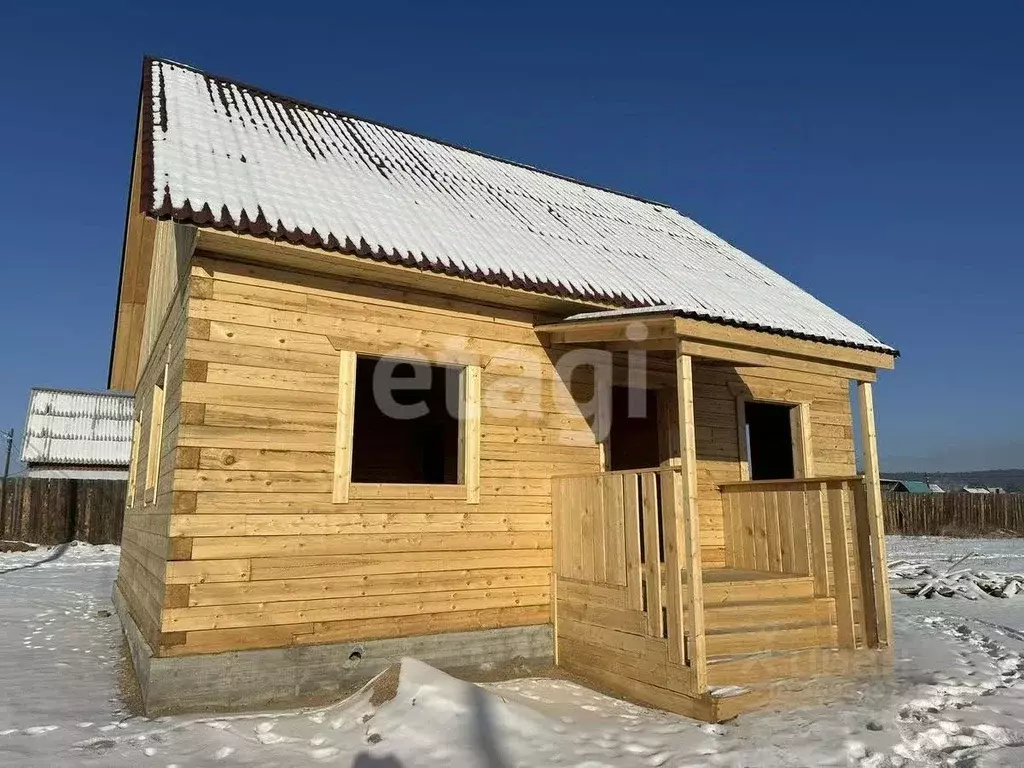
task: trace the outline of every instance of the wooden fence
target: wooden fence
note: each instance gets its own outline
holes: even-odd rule
[[[886,533],[908,535],[940,535],[965,536],[989,534],[1001,531],[1024,535],[1024,494],[982,494],[950,493],[924,494],[890,493],[883,496]]]
[[[93,544],[120,544],[127,483],[123,480],[86,479],[82,480],[17,477],[8,479],[0,516],[0,539],[32,542],[42,544],[54,544],[74,540],[86,541]]]

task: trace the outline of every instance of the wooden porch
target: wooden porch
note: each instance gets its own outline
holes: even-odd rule
[[[609,388],[624,376],[613,354],[644,350],[648,389],[658,388],[660,467],[610,471],[607,450],[633,435],[597,429],[606,450],[602,472],[555,477],[552,486],[555,572],[553,598],[557,664],[595,684],[644,703],[705,720],[719,721],[764,704],[783,681],[820,675],[851,675],[864,666],[874,667],[892,640],[872,395],[875,367],[892,367],[877,355],[739,329],[719,329],[673,317],[573,322],[547,327],[553,346],[584,346],[613,352],[605,371],[595,370]],[[745,406],[779,403],[791,419],[792,453],[788,479],[752,480]],[[851,453],[846,472],[815,476],[816,452],[811,433],[815,415],[821,425],[831,398],[845,398],[845,406],[828,414],[829,424],[844,425],[840,442]],[[853,441],[848,384],[856,381],[862,440],[864,474],[853,475]],[[698,441],[694,411],[710,426]],[[595,422],[611,421],[611,405],[603,413],[599,402]],[[734,392],[720,382],[734,379],[743,386]],[[706,482],[716,472],[727,481]]]
[[[726,514],[727,567],[701,568],[700,547],[678,511],[682,480],[679,467],[560,477],[554,482],[555,558],[554,612],[558,665],[613,691],[659,707],[706,720],[722,720],[763,703],[763,683],[818,674],[844,675],[851,670],[850,652],[879,647],[879,616],[873,594],[874,573],[866,514],[866,486],[862,476],[728,484],[721,488]],[[725,686],[745,687],[724,697],[716,694]]]

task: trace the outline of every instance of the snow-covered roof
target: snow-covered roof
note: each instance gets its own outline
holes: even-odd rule
[[[105,391],[95,392],[36,388],[31,392],[21,456],[24,464],[57,464],[126,466],[130,463],[133,422],[133,398],[131,394]]]
[[[142,123],[143,208],[150,215],[289,241],[489,283],[627,307],[666,306],[686,316],[885,352],[893,349],[778,274],[671,207],[621,194],[226,80],[169,61],[147,59],[144,69]]]

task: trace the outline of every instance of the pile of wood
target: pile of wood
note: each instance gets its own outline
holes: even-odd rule
[[[35,551],[40,546],[36,544],[20,541],[0,540],[0,552],[24,552]]]
[[[1024,574],[1014,574],[975,570],[968,568],[957,568],[971,555],[966,555],[945,571],[932,564],[899,560],[889,564],[890,579],[912,580],[914,584],[896,587],[903,594],[913,597],[933,598],[937,596],[946,597],[960,597],[972,600],[987,597],[1010,598],[1024,591]]]

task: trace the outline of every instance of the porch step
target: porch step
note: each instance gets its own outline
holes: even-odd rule
[[[776,679],[778,670],[787,671],[791,653],[836,647],[835,599],[814,597],[814,580],[809,576],[748,571],[720,568],[704,570],[704,601],[707,651],[710,665],[709,678],[714,685],[744,685],[752,678]]]
[[[708,657],[708,683],[711,688],[726,686],[755,686],[789,680],[801,680],[828,674],[839,675],[849,675],[863,665],[859,663],[859,656],[868,654],[825,646],[739,655]]]
[[[709,661],[721,661],[730,660],[734,657],[760,653],[785,652],[813,648],[834,648],[837,643],[836,630],[833,625],[826,623],[816,624],[781,626],[770,628],[746,628],[738,631],[718,632],[709,632],[706,636],[706,644]]]
[[[744,603],[731,601],[717,604],[705,603],[706,642],[709,665],[709,685],[748,685],[755,682],[820,674],[825,663],[820,656],[837,646],[837,631],[835,623],[835,601],[831,598],[816,598],[812,595],[774,599],[765,599]]]
[[[739,603],[705,603],[705,623],[707,632],[738,632],[746,630],[762,631],[810,625],[832,624],[835,609],[833,598],[802,598]]]
[[[702,573],[703,579],[705,608],[714,605],[768,601],[803,598],[813,598],[814,584],[812,577],[808,576],[720,568],[704,569]],[[688,574],[684,572],[681,579],[686,582]]]

